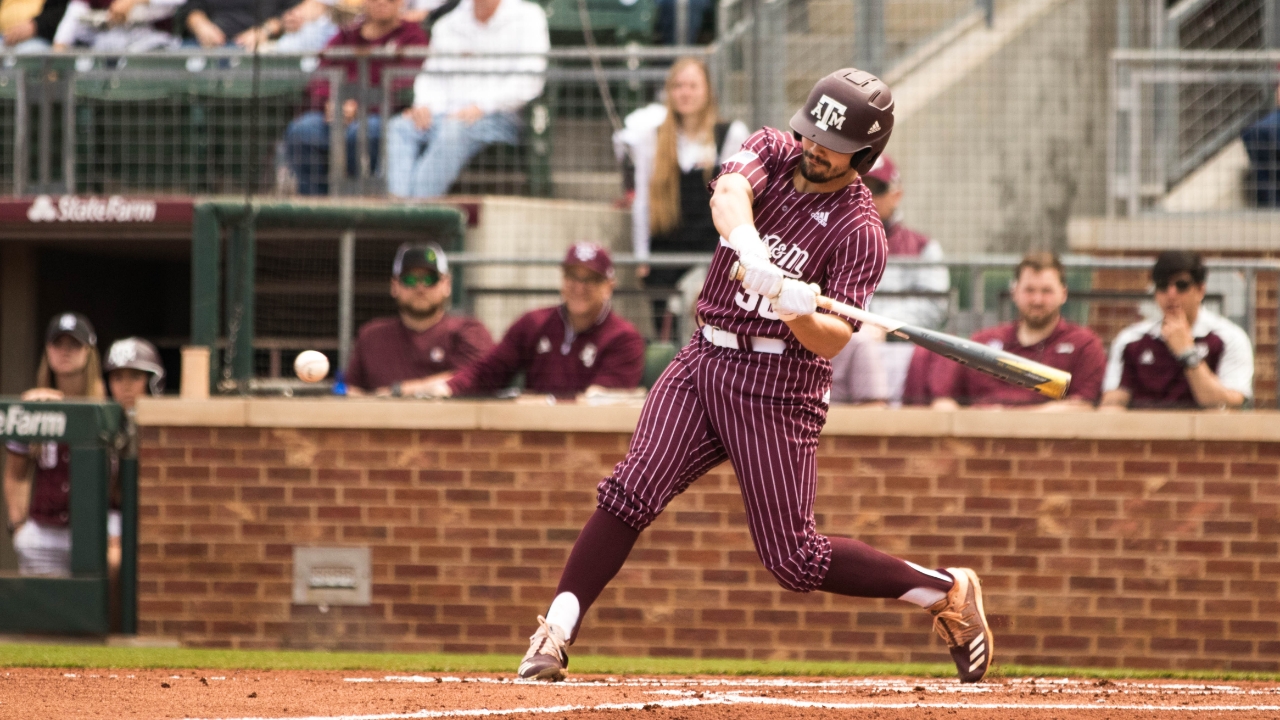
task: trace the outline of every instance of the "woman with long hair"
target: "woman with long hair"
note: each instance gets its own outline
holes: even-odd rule
[[[615,136],[615,148],[630,155],[634,168],[635,197],[632,206],[633,249],[638,258],[647,258],[651,252],[713,254],[719,237],[710,215],[708,184],[722,163],[737,152],[750,133],[742,121],[727,122],[720,118],[707,67],[697,58],[686,57],[676,61],[667,73],[664,106],[651,105],[628,115],[626,127]],[[638,272],[650,289],[672,289],[691,268],[640,266]],[[654,300],[655,319],[667,314],[668,301]]]
[[[7,524],[18,560],[20,573],[24,575],[68,575],[70,570],[69,496],[70,492],[70,449],[68,445],[55,443],[26,444],[9,441],[4,476],[4,490],[8,513]],[[87,318],[77,313],[63,313],[54,317],[47,329],[44,352],[37,371],[36,387],[21,395],[24,401],[55,401],[69,398],[106,399],[106,394],[95,332]],[[33,463],[35,467],[33,480],[28,477]],[[114,535],[119,535],[117,518]]]

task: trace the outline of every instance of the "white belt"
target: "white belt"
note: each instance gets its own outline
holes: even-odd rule
[[[751,351],[770,354],[783,354],[786,349],[786,342],[780,339],[749,336],[742,336],[705,324],[702,328],[702,335],[708,341],[717,346]]]

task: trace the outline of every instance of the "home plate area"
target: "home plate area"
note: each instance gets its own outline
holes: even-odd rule
[[[85,718],[203,718],[208,720],[302,718],[333,720],[394,720],[402,718],[476,718],[495,717],[706,719],[853,718],[1079,718],[1178,717],[1250,719],[1280,717],[1280,687],[1273,683],[1019,678],[1002,678],[976,685],[961,685],[956,681],[903,678],[846,678],[636,677],[580,676],[558,684],[530,683],[496,675],[389,675],[355,672],[273,671],[80,671],[11,669],[0,673],[0,718],[66,717]]]

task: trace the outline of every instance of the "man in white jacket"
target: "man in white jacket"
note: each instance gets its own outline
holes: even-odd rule
[[[545,13],[540,6],[527,0],[464,0],[432,27],[431,53],[415,83],[413,107],[388,123],[387,184],[393,196],[425,198],[444,195],[468,161],[485,146],[494,143],[515,144],[519,140],[520,110],[542,93],[550,43]]]

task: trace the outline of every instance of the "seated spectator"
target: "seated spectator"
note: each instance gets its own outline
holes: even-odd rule
[[[720,239],[712,220],[706,184],[719,173],[720,164],[739,151],[750,132],[742,121],[724,122],[719,116],[706,65],[697,58],[682,58],[674,63],[667,74],[665,106],[653,104],[627,115],[625,128],[613,134],[615,150],[620,160],[625,152],[634,167],[634,200],[632,204],[633,251],[638,258],[647,258],[651,251],[662,253],[705,253],[710,258]],[[636,274],[646,279],[645,288],[674,291],[679,280],[691,267],[639,265]],[[665,298],[652,301],[655,330],[660,332],[667,315],[676,315]]]
[[[903,266],[888,264],[869,309],[873,312],[910,324],[931,329],[942,329],[947,319],[947,300],[943,298],[891,296],[885,293],[946,292],[951,285],[947,266]],[[943,250],[939,243],[908,227],[902,221],[902,213],[899,207],[904,194],[900,173],[891,159],[883,153],[873,167],[862,179],[872,194],[873,202],[884,225],[889,257],[943,262]],[[913,345],[891,335],[879,346],[888,383],[891,403],[902,401],[906,377],[914,349]]]
[[[43,52],[49,49],[58,25],[66,8],[67,0],[2,0],[0,4],[0,32],[3,38],[0,49],[12,51],[19,54]]]
[[[494,343],[487,329],[476,319],[448,314],[452,285],[445,254],[437,244],[406,244],[399,248],[393,265],[390,292],[399,307],[399,316],[374,319],[362,326],[351,352],[345,377],[351,395],[364,391],[393,396],[416,396],[432,382],[449,379],[457,371],[474,363],[493,347]]]
[[[327,79],[319,78],[311,83],[309,90],[313,109],[292,121],[285,132],[285,143],[288,160],[298,181],[298,193],[306,195],[328,194],[330,125],[334,115],[333,101],[330,97],[330,84]],[[388,50],[428,44],[427,36],[419,26],[402,20],[400,14],[404,0],[365,0],[366,11],[362,22],[344,29],[328,43],[328,48],[345,47]],[[358,175],[358,100],[348,99],[342,103],[341,113],[346,132],[346,172],[351,177]],[[381,145],[381,120],[378,106],[370,106],[367,117],[367,138],[371,169],[376,173]],[[382,70],[389,66],[404,66],[404,60],[389,58],[372,60],[368,63],[370,88],[380,88]],[[358,83],[359,65],[355,58],[332,60],[325,58],[320,67],[341,67],[345,69],[347,83]]]
[[[184,0],[71,0],[53,38],[53,49],[64,50],[73,47],[89,48],[96,51],[133,53],[177,48],[182,42],[170,32],[170,20]]]
[[[355,20],[362,9],[362,4],[351,4],[338,0],[303,0],[281,14],[282,34],[270,48],[275,53],[309,53],[323,50],[342,28]]]
[[[428,394],[441,397],[491,394],[507,387],[518,372],[525,372],[525,392],[569,397],[596,389],[629,390],[638,387],[644,369],[645,343],[634,327],[612,311],[610,302],[616,284],[614,267],[607,251],[595,243],[579,242],[570,247],[563,262],[562,305],[524,313],[508,330],[499,344],[478,362],[455,375],[450,381],[435,383]]]
[[[936,399],[949,397],[955,362],[950,359],[919,346],[915,346],[903,381],[900,402],[901,406],[931,406]],[[939,408],[945,408],[945,404],[940,404]]]
[[[1104,382],[1103,406],[1109,408],[1239,408],[1252,398],[1254,359],[1249,337],[1239,326],[1203,307],[1207,270],[1198,254],[1185,251],[1168,251],[1160,254],[1153,267],[1154,297],[1162,316],[1130,325],[1117,335],[1112,345]]]
[[[414,85],[413,107],[388,123],[387,186],[392,196],[421,198],[443,196],[471,158],[486,146],[495,143],[518,144],[522,108],[542,93],[550,41],[544,9],[529,0],[465,0],[432,27],[431,53]]]
[[[186,0],[184,8],[184,26],[190,34],[187,44],[208,48],[215,48],[234,45],[250,50],[283,33],[284,27],[280,16],[299,0]]]
[[[982,330],[972,335],[971,340],[1071,373],[1072,378],[1066,399],[1054,402],[1030,389],[1019,387],[952,362],[935,364],[940,372],[950,372],[950,381],[941,384],[949,392],[933,401],[934,408],[954,408],[957,402],[974,406],[1038,406],[1042,409],[1061,409],[1073,407],[1092,407],[1099,399],[1106,358],[1101,341],[1092,331],[1063,320],[1060,312],[1068,297],[1064,267],[1053,253],[1042,252],[1026,255],[1016,268],[1012,294],[1019,318],[1016,322]]]
[[[1276,89],[1276,107],[1265,116],[1251,125],[1243,131],[1242,138],[1250,161],[1249,182],[1256,205],[1260,208],[1273,208],[1280,207],[1280,87]]]
[[[888,398],[888,389],[879,351],[881,340],[870,335],[865,324],[862,330],[853,334],[850,340],[837,356],[831,360],[833,372],[830,402],[837,403],[886,406]]]
[[[70,571],[70,445],[54,443],[24,444],[11,441],[5,445],[8,454],[4,477],[4,491],[8,513],[7,524],[21,575],[66,576]],[[37,371],[36,386],[22,395],[24,401],[53,401],[71,398],[106,399],[95,333],[87,318],[77,313],[63,313],[53,318],[47,329],[45,351]],[[118,513],[108,524],[111,536],[118,537],[120,526]],[[34,463],[34,481],[27,477]]]

